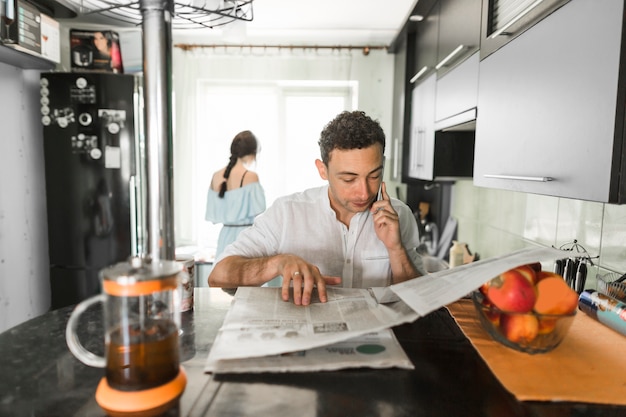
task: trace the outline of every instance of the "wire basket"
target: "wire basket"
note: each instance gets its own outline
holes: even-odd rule
[[[626,303],[626,283],[622,282],[614,282],[618,279],[623,275],[616,273],[609,273],[597,278],[597,287],[598,291],[602,293],[618,300],[622,302]]]

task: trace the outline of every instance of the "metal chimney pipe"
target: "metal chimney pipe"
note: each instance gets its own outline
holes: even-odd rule
[[[172,46],[171,24],[174,11],[174,0],[140,0],[140,7],[143,19],[142,21],[143,37],[142,41],[143,49],[144,96],[146,131],[146,167],[147,205],[146,209],[147,247],[152,260],[175,260],[175,251],[172,180],[173,176],[172,137],[171,56]]]

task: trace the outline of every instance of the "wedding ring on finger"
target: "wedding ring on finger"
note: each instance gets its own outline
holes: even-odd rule
[[[302,274],[298,271],[296,271],[291,275],[294,277],[295,277],[299,275],[300,275]]]

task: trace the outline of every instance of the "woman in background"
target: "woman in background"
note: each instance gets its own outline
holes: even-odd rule
[[[227,166],[214,173],[212,179],[210,188],[208,192],[205,219],[213,223],[222,223],[223,227],[220,232],[216,252],[216,258],[223,251],[226,246],[235,240],[241,231],[252,225],[254,218],[266,209],[265,195],[257,174],[248,168],[256,161],[256,155],[258,151],[258,143],[253,133],[246,130],[237,134],[232,141],[230,161]]]

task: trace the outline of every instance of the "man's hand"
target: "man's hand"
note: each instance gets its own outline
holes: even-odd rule
[[[382,200],[374,202],[370,210],[373,218],[375,231],[377,236],[383,243],[387,249],[389,256],[390,265],[392,270],[392,282],[397,283],[414,278],[420,275],[410,259],[403,245],[400,230],[399,216],[391,204],[390,198],[386,190],[386,185],[383,181],[381,188]]]
[[[290,287],[293,287],[293,296],[295,305],[309,305],[311,301],[311,297],[314,287],[317,287],[319,298],[321,302],[327,302],[326,285],[336,285],[341,283],[341,277],[324,276],[320,273],[319,268],[294,255],[278,255],[280,258],[279,268],[283,277],[282,290],[282,297],[284,301],[289,301],[290,295]]]
[[[381,189],[382,193],[382,200],[374,202],[370,210],[373,216],[374,222],[374,226],[377,236],[389,250],[397,250],[402,247],[400,231],[399,217],[397,213],[393,208],[390,201],[390,198],[386,190],[386,185],[383,181]]]

